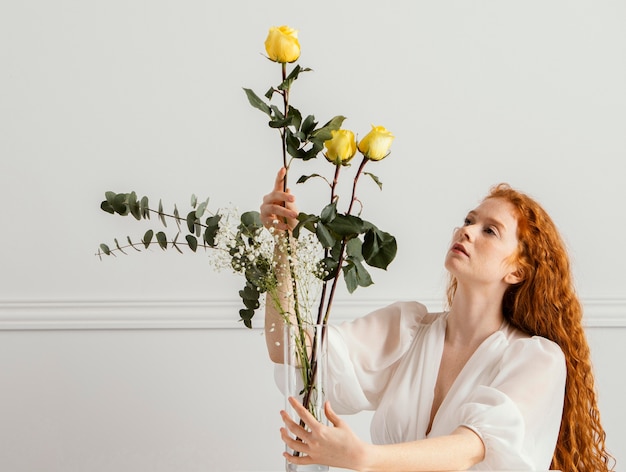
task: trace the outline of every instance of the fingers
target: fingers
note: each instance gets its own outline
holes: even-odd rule
[[[293,229],[297,223],[296,219],[298,214],[298,211],[295,205],[295,197],[291,194],[289,190],[283,190],[286,168],[281,168],[277,174],[272,192],[264,196],[260,209],[260,214],[261,220],[265,227],[281,230],[286,230]]]
[[[289,397],[288,400],[290,404],[294,409],[298,415],[310,429],[314,428],[319,423],[317,419],[300,403],[300,401],[293,397]]]
[[[280,428],[281,438],[289,450],[293,451],[293,455],[286,452],[282,455],[291,463],[302,465],[315,463],[310,456],[311,450],[309,443],[312,439],[313,433],[309,431],[292,419],[287,412],[283,410],[280,413],[286,427]],[[309,422],[311,418],[315,420],[308,412],[298,401],[293,398],[289,398],[289,402],[293,406],[297,414],[304,420],[307,415]]]
[[[284,206],[282,205],[272,198],[272,193],[264,198],[264,202],[260,208],[260,217],[263,224],[268,228],[274,227],[274,228],[282,230],[292,229],[295,225],[298,212],[290,206]]]
[[[292,433],[298,438],[302,439],[307,438],[311,435],[305,428],[293,421],[290,417],[285,411],[281,411],[281,416],[285,424],[287,430],[288,430]]]
[[[361,445],[349,428],[332,409],[328,401],[324,403],[325,414],[334,427],[321,423],[294,397],[289,397],[288,400],[295,413],[299,416],[300,420],[296,417],[292,418],[284,411],[280,412],[286,427],[281,428],[281,437],[287,448],[287,452],[283,454],[287,461],[294,464],[319,464],[338,467],[345,467],[353,464],[353,459],[361,454]]]
[[[315,462],[311,457],[307,455],[303,455],[297,456],[291,455],[284,451],[283,455],[287,460],[288,462],[299,465],[304,465],[315,464]]]
[[[343,421],[332,409],[329,401],[326,401],[324,406],[325,408],[325,412],[327,419],[334,425],[332,426],[339,427],[343,422]]]
[[[293,451],[294,454],[284,453],[285,458],[290,462],[298,464],[304,464],[311,463],[308,455],[310,452],[310,448],[307,442],[311,438],[311,433],[291,419],[287,412],[281,410],[281,416],[286,426],[280,429],[281,438],[289,450]]]
[[[295,207],[295,196],[289,192],[277,191],[276,190],[264,196],[262,201],[262,205],[275,205],[284,207],[289,209],[293,211]]]
[[[287,171],[285,167],[282,167],[278,172],[275,180],[274,187],[274,191],[284,191],[284,179]]]

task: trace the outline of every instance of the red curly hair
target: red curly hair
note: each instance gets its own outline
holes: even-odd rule
[[[555,224],[545,210],[530,197],[513,189],[507,184],[500,184],[492,188],[485,199],[498,198],[508,201],[516,208],[518,219],[518,236],[519,243],[517,261],[523,278],[521,282],[508,288],[503,300],[503,314],[512,325],[531,335],[537,335],[552,340],[560,346],[565,356],[567,372],[563,413],[559,436],[550,468],[568,472],[600,472],[612,470],[613,457],[606,451],[605,442],[606,434],[602,427],[598,408],[589,348],[582,323],[582,307],[574,288],[569,260],[565,246]],[[456,290],[456,279],[452,276],[447,293],[448,303],[451,304]]]

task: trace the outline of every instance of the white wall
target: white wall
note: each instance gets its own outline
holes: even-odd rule
[[[105,190],[131,191],[183,207],[192,193],[211,197],[213,204],[256,209],[280,164],[277,135],[267,128],[263,116],[248,105],[241,87],[250,87],[261,93],[277,82],[277,68],[262,57],[267,27],[286,23],[299,29],[303,51],[300,63],[315,70],[297,81],[292,103],[322,121],[338,113],[348,116],[345,126],[364,134],[372,123],[386,126],[397,136],[392,155],[373,170],[385,184],[383,193],[374,188],[362,196],[367,217],[398,237],[400,255],[387,273],[373,273],[376,285],[350,298],[340,293],[336,319],[349,318],[392,299],[417,298],[435,304],[442,298],[444,250],[451,230],[495,182],[506,181],[536,196],[553,215],[569,245],[595,362],[602,413],[611,451],[626,461],[623,365],[626,344],[625,199],[619,166],[626,154],[626,29],[626,4],[619,1],[465,1],[375,2],[371,0],[311,3],[243,0],[214,2],[32,0],[0,3],[0,196],[3,210],[0,237],[0,470],[280,470],[279,411],[282,400],[274,387],[260,331],[246,331],[236,322],[240,279],[212,272],[203,256],[154,252],[100,261],[93,255],[99,243],[144,233],[127,220],[110,216],[97,209]],[[299,190],[302,211],[316,210],[316,187]],[[367,435],[367,415],[352,420],[360,433]]]

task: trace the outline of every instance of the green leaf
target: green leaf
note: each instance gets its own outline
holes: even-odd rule
[[[344,242],[342,239],[338,239],[340,240],[337,240],[335,245],[331,248],[330,255],[334,260],[339,261],[340,258],[345,248]]]
[[[295,127],[296,131],[300,128],[302,120],[302,118],[301,114],[299,110],[291,106],[289,106],[288,112],[288,116],[291,117],[291,125]]]
[[[377,176],[371,173],[367,172],[363,172],[364,175],[367,175],[371,177],[373,181],[377,184],[381,191],[382,189],[382,183]]]
[[[191,197],[190,203],[191,207],[195,208],[197,204],[197,198],[195,194],[192,194]]]
[[[99,246],[103,253],[107,255],[112,255],[110,248],[105,244],[100,244]]]
[[[114,241],[118,250],[124,254],[128,254],[120,247],[120,245],[117,239],[114,239]]]
[[[254,314],[254,310],[250,309],[241,309],[239,312],[241,320],[242,320],[244,324],[247,328],[252,329],[251,319],[253,318]]]
[[[158,243],[161,248],[161,249],[166,250],[167,248],[167,237],[165,233],[161,231],[156,234],[156,238]]]
[[[160,220],[163,225],[163,226],[167,227],[167,223],[163,212],[163,207],[162,202],[163,201],[159,200],[158,211],[158,215]]]
[[[304,120],[301,125],[300,130],[305,136],[308,140],[308,138],[314,130],[318,123],[315,121],[315,117],[312,115],[308,115]]]
[[[343,215],[339,214],[328,225],[330,229],[341,236],[348,238],[352,238],[360,234],[363,230],[363,220],[357,216],[351,215]]]
[[[281,128],[286,128],[286,127],[291,125],[291,119],[289,116],[288,118],[276,119],[269,121],[269,126],[276,129]]]
[[[254,300],[259,298],[258,292],[254,286],[248,282],[247,282],[243,289],[239,291],[239,294],[242,299],[250,299]]]
[[[371,286],[373,282],[368,272],[359,261],[349,260],[347,264],[343,268],[344,280],[349,293],[353,293],[359,286],[364,287]]]
[[[176,249],[179,253],[183,254],[182,250],[178,247],[177,242],[178,237],[180,233],[177,233],[172,242],[172,247]]]
[[[283,81],[278,87],[278,90],[283,90],[281,91],[289,90],[291,85],[292,84],[294,80],[296,80],[302,68],[299,64],[296,64],[288,76]]]
[[[269,100],[273,99],[272,98],[274,93],[278,91],[273,87],[269,87],[271,88],[263,95]]]
[[[271,110],[269,106],[262,100],[250,89],[244,88],[247,97],[249,102],[253,107],[258,109],[263,112],[269,116],[271,116]]]
[[[381,231],[376,227],[367,231],[364,237],[363,250],[363,255],[367,264],[376,268],[386,269],[396,256],[397,250],[397,243],[395,237],[388,233]]]
[[[117,194],[113,200],[112,205],[116,213],[120,214],[120,215],[124,216],[128,214],[127,196],[129,194]]]
[[[247,281],[244,289],[239,291],[239,294],[246,308],[254,310],[260,307],[259,296],[259,292],[254,285]]]
[[[241,319],[248,328],[251,328],[251,320],[254,315],[255,311],[260,305],[259,300],[260,294],[255,285],[248,281],[247,280],[244,289],[239,291],[239,294],[246,308],[239,311],[240,317]]]
[[[319,153],[323,150],[324,146],[324,141],[312,139],[311,142],[312,146],[307,150],[301,150],[301,151],[298,157],[299,158],[305,161],[307,161],[311,159],[316,158]]]
[[[362,249],[362,244],[359,238],[353,238],[346,243],[346,253],[349,258],[353,260],[357,260],[359,261],[363,260]]]
[[[196,216],[196,212],[192,210],[187,215],[186,220],[188,231],[193,234],[195,231],[195,227],[197,219]]]
[[[140,205],[137,199],[137,195],[134,191],[129,194],[128,201],[128,207],[130,212],[136,220],[140,220],[141,218],[141,214]]]
[[[263,227],[260,217],[259,211],[249,211],[242,214],[240,218],[241,223],[239,226],[239,230],[244,234],[249,237],[254,236],[257,231]]]
[[[333,221],[338,215],[336,205],[336,200],[323,208],[321,212],[320,217],[321,222],[327,224]]]
[[[144,235],[142,242],[143,243],[145,248],[148,248],[152,240],[154,234],[152,230],[148,230]]]
[[[210,199],[206,199],[206,200],[199,204],[195,212],[196,219],[197,218],[201,218],[204,214],[208,205]]]
[[[137,248],[129,236],[127,236],[127,240],[129,244],[132,248],[138,252],[141,252],[141,250]]]
[[[181,226],[180,223],[180,215],[177,207],[175,204],[173,214],[178,230],[180,231]]]
[[[359,286],[364,287],[371,286],[373,282],[369,273],[365,267],[364,267],[360,261],[352,260],[356,268],[357,274],[357,281]]]
[[[315,225],[319,220],[319,217],[316,215],[304,213],[300,212],[297,217],[298,223],[294,229],[293,232],[294,237],[299,237],[299,233],[302,227],[306,228],[308,230],[312,233],[315,233],[316,230]]]
[[[115,198],[117,194],[114,192],[110,191],[106,191],[105,193],[105,197],[108,202],[112,205]]]
[[[339,115],[334,117],[329,121],[322,127],[316,130],[312,133],[312,137],[313,137],[322,142],[331,139],[332,135],[331,131],[338,130],[341,126],[346,117]]]
[[[322,274],[320,278],[324,281],[333,280],[337,276],[338,261],[330,257],[326,257],[319,262],[319,269]],[[326,274],[323,273],[326,272]]]
[[[196,252],[198,244],[198,242],[197,238],[192,235],[186,235],[185,239],[186,239],[187,242],[190,249],[194,252]]]
[[[285,133],[285,138],[287,146],[287,150],[290,155],[297,158],[300,154],[300,149],[301,143],[299,138],[293,134],[291,130],[288,128]]]
[[[304,183],[308,180],[312,178],[321,178],[325,180],[327,179],[323,176],[319,174],[313,173],[315,174],[307,175],[303,175],[297,180],[296,184]]]
[[[321,222],[318,222],[316,229],[316,236],[320,243],[324,248],[328,248],[332,247],[335,243],[335,239],[325,225]]]
[[[207,218],[206,222],[206,226],[203,238],[204,240],[209,246],[214,247],[215,245],[215,238],[219,230],[219,222],[222,216],[218,215]]]
[[[144,219],[150,219],[149,202],[148,198],[147,196],[143,196],[140,202],[140,210],[141,214]]]
[[[101,202],[100,208],[104,211],[108,213],[113,214],[115,213],[114,209],[110,202],[106,200],[105,200]]]
[[[346,286],[349,293],[353,293],[358,287],[357,272],[356,267],[352,264],[347,264],[342,268],[343,272],[344,280]]]
[[[272,112],[275,119],[278,120],[282,120],[286,119],[286,118],[282,111],[275,105],[271,105],[271,107],[270,108]]]

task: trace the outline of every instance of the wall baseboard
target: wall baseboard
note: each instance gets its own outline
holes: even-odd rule
[[[239,303],[231,300],[106,300],[20,301],[0,301],[0,330],[70,330],[119,329],[245,329],[239,319],[238,312],[241,307]],[[583,300],[585,314],[584,323],[586,327],[626,327],[626,298],[599,298]],[[334,305],[334,322],[339,322],[363,315],[374,309],[389,304],[391,300],[337,300]],[[425,300],[422,302],[432,310],[441,310],[441,302],[437,300]],[[263,317],[261,309],[254,320],[253,328],[262,327]]]

